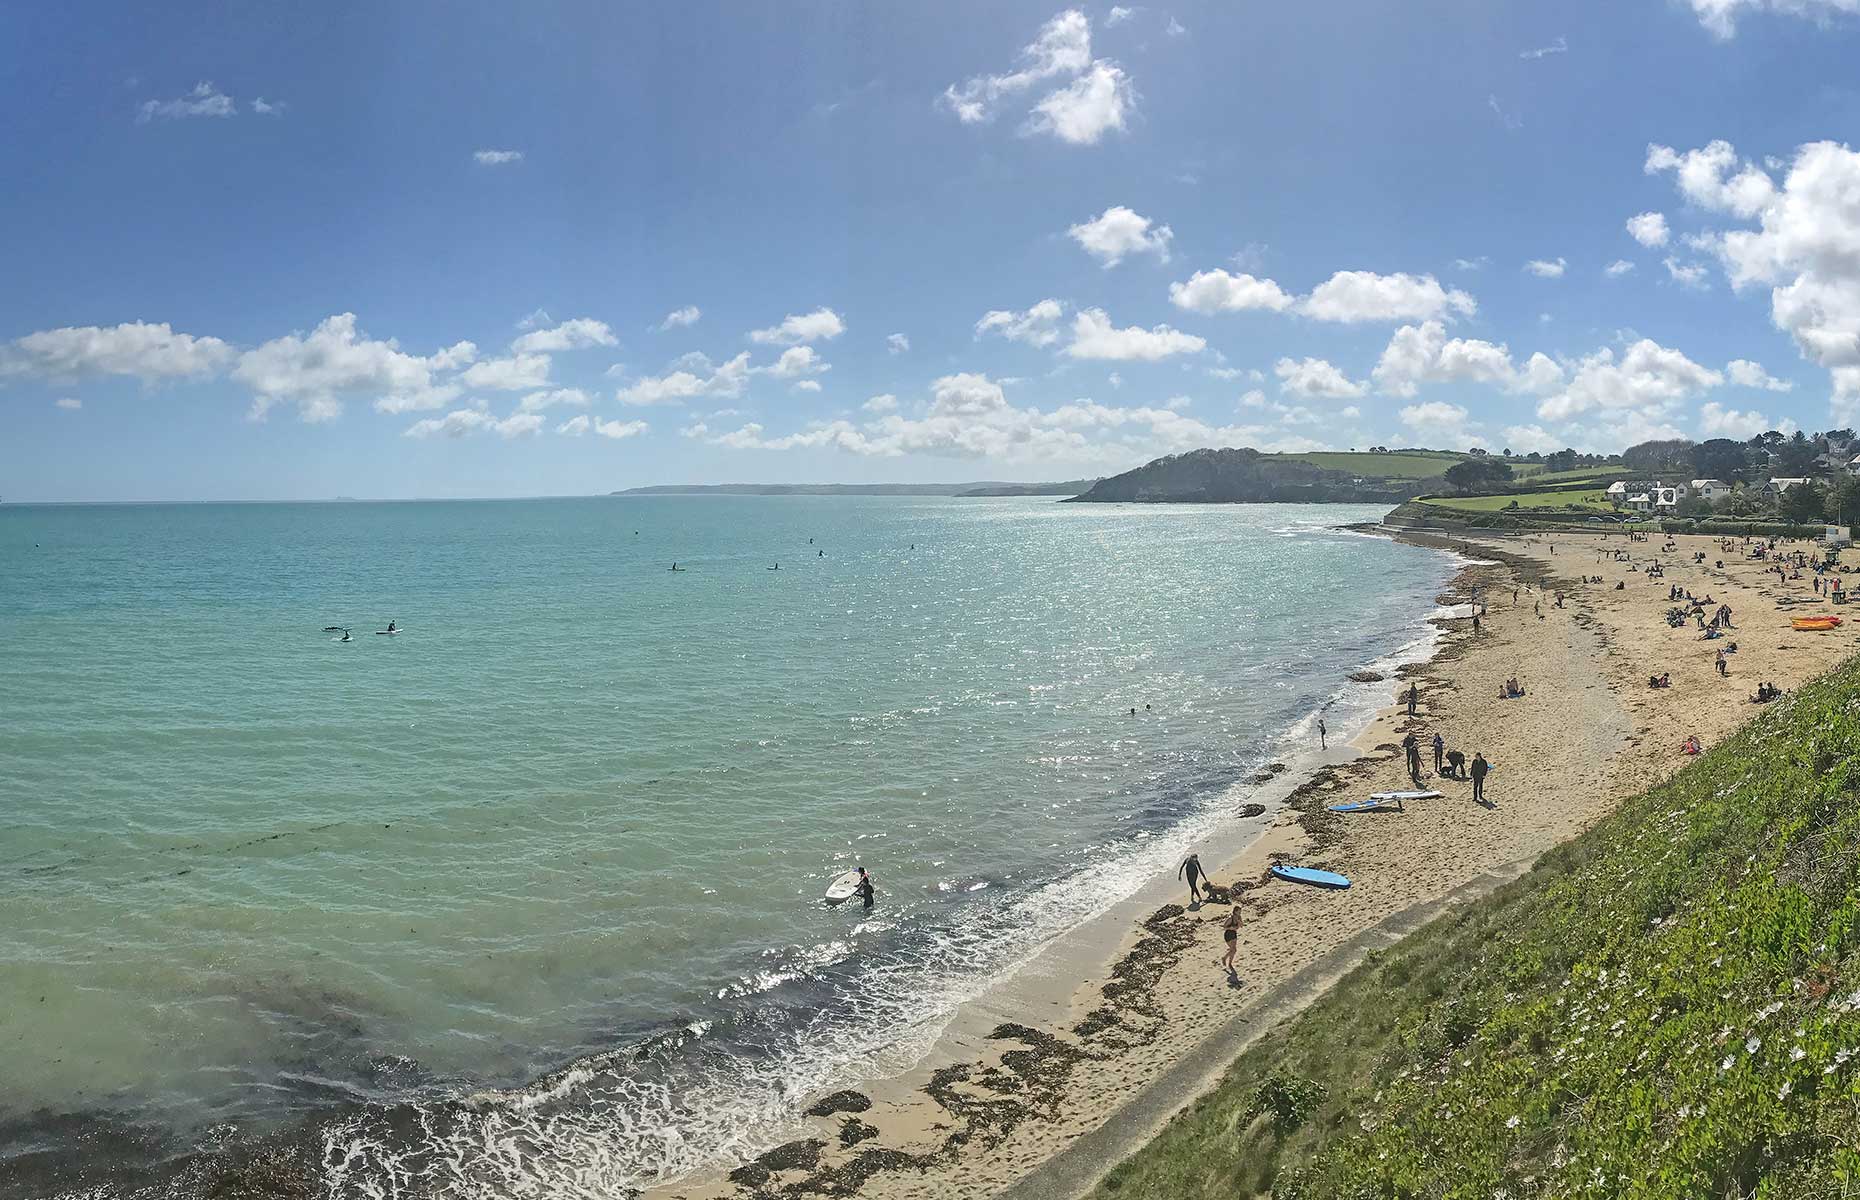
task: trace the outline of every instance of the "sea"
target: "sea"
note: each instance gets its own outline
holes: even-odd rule
[[[271,1138],[311,1147],[316,1191],[338,1197],[614,1197],[749,1156],[792,1136],[796,1111],[821,1092],[899,1073],[918,1061],[964,1003],[1159,874],[1246,803],[1262,766],[1309,749],[1320,713],[1336,739],[1389,699],[1389,685],[1351,685],[1349,673],[1426,656],[1453,557],[1344,528],[1381,510],[1341,505],[1083,505],[1038,498],[652,496],[469,502],[0,506],[0,1193],[12,1197],[185,1195],[201,1164]],[[876,906],[823,904],[826,883],[857,864],[876,879]]]

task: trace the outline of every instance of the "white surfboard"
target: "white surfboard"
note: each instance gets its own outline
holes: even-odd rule
[[[1432,789],[1424,790],[1391,791],[1371,793],[1369,798],[1374,801],[1387,802],[1402,802],[1410,800],[1441,798],[1443,793]]]
[[[851,869],[834,878],[824,893],[823,899],[829,904],[837,904],[851,898],[856,892],[860,878],[858,869]]]

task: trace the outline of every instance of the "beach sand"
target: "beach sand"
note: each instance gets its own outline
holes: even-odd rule
[[[1544,851],[1589,827],[1617,802],[1683,767],[1682,739],[1695,734],[1708,747],[1763,709],[1748,698],[1762,680],[1790,690],[1853,652],[1854,632],[1794,633],[1788,617],[1840,607],[1778,608],[1784,597],[1814,598],[1811,573],[1780,581],[1768,564],[1702,535],[1630,543],[1623,534],[1566,533],[1472,539],[1400,535],[1485,560],[1462,570],[1441,600],[1465,614],[1476,590],[1488,605],[1476,635],[1467,616],[1439,619],[1445,634],[1433,658],[1388,680],[1392,705],[1308,779],[1284,778],[1270,826],[1236,820],[1229,842],[1201,848],[1215,882],[1232,886],[1243,913],[1235,987],[1219,967],[1226,902],[1183,907],[1185,887],[1165,879],[1037,957],[956,1017],[922,1065],[830,1098],[790,1142],[731,1173],[683,1180],[647,1194],[687,1199],[812,1194],[890,1198],[970,1197],[1075,1195],[1116,1157],[1100,1145],[1093,1163],[1075,1142],[1121,1117],[1123,1146],[1161,1125],[1176,1103],[1122,1109],[1166,1072],[1183,1105],[1216,1080],[1236,1047],[1295,1012],[1323,981],[1347,970],[1365,933],[1479,882],[1513,877]],[[1409,803],[1404,811],[1337,815],[1327,805],[1412,786],[1398,743],[1411,730],[1422,739],[1425,783],[1445,796]],[[1732,607],[1734,627],[1723,640],[1703,641],[1695,623],[1672,629],[1664,619],[1671,584]],[[1470,781],[1433,778],[1430,742],[1437,730],[1451,749],[1482,753],[1496,768],[1487,782],[1489,808],[1472,802]],[[1355,881],[1348,891],[1320,890],[1270,879],[1266,868],[1279,859],[1341,872]],[[1398,698],[1412,682],[1420,691],[1418,714],[1410,718]],[[1728,678],[1716,674],[1715,651],[1734,641]],[[1525,686],[1522,699],[1497,698],[1509,678]],[[1648,676],[1670,671],[1672,688],[1649,689]],[[1809,542],[1782,547],[1819,555]],[[1074,1170],[1052,1170],[1070,1153]]]

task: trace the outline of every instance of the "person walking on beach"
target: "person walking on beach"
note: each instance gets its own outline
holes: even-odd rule
[[[1410,717],[1416,715],[1418,699],[1418,685],[1411,683],[1406,696],[1407,712]]]
[[[1234,962],[1237,950],[1237,932],[1241,922],[1241,910],[1237,902],[1232,905],[1230,914],[1223,926],[1223,936],[1225,943],[1225,951],[1222,963],[1231,981],[1237,980],[1237,971]]]
[[[1432,740],[1434,767],[1436,774],[1442,774],[1445,745],[1443,736],[1437,732]]]
[[[1317,732],[1319,733],[1321,750],[1327,749],[1327,729],[1324,719],[1320,716],[1317,722]]]
[[[1723,649],[1719,649],[1716,654],[1716,669],[1718,674],[1722,677],[1728,677],[1727,659]]]
[[[1402,744],[1410,776],[1418,787],[1420,782],[1421,762],[1418,738],[1412,732],[1404,737]]]
[[[1469,769],[1473,786],[1473,801],[1483,804],[1487,803],[1484,791],[1484,782],[1490,768],[1483,756],[1482,752],[1476,752]]]
[[[1198,854],[1190,853],[1178,868],[1178,879],[1186,878],[1191,894],[1191,903],[1199,903],[1202,898],[1200,882],[1205,876],[1200,864]]]
[[[859,866],[859,880],[856,886],[854,894],[862,898],[864,909],[869,910],[874,907],[875,891],[874,881],[863,866]]]

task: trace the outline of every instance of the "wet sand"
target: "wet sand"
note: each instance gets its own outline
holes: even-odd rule
[[[1707,747],[1763,709],[1747,699],[1761,680],[1792,689],[1855,650],[1854,632],[1796,633],[1789,616],[1846,610],[1830,606],[1777,607],[1787,597],[1814,599],[1811,573],[1780,581],[1767,564],[1704,536],[1630,543],[1624,536],[1575,533],[1456,540],[1418,533],[1402,537],[1488,560],[1462,570],[1440,602],[1461,606],[1479,593],[1487,606],[1476,635],[1467,616],[1440,619],[1445,635],[1434,657],[1388,681],[1392,705],[1307,779],[1289,775],[1267,791],[1268,821],[1239,819],[1200,853],[1243,910],[1237,986],[1219,968],[1227,897],[1188,907],[1183,885],[1165,879],[1039,955],[954,1020],[925,1063],[901,1076],[841,1093],[786,1144],[737,1170],[660,1187],[649,1195],[684,1198],[813,1195],[909,1197],[1074,1196],[1175,1108],[1153,1083],[1182,1087],[1181,1104],[1214,1079],[1236,1048],[1300,1007],[1389,930],[1521,871],[1541,853],[1591,825],[1618,802],[1686,764],[1680,741],[1694,733]],[[1327,805],[1412,786],[1399,743],[1411,731],[1423,742],[1424,786],[1445,794],[1392,812],[1337,815]],[[1719,641],[1664,621],[1672,584],[1732,607],[1734,627]],[[1470,781],[1434,777],[1430,742],[1437,730],[1451,748],[1488,758],[1487,807],[1473,803]],[[1270,879],[1266,869],[1278,860],[1343,872],[1354,881],[1347,891],[1319,890]],[[1526,688],[1522,699],[1498,699],[1501,684],[1514,677]],[[1716,673],[1715,651],[1734,642],[1727,678]],[[1416,716],[1398,701],[1411,682],[1420,690]],[[1649,689],[1647,676],[1670,671],[1672,688]]]

